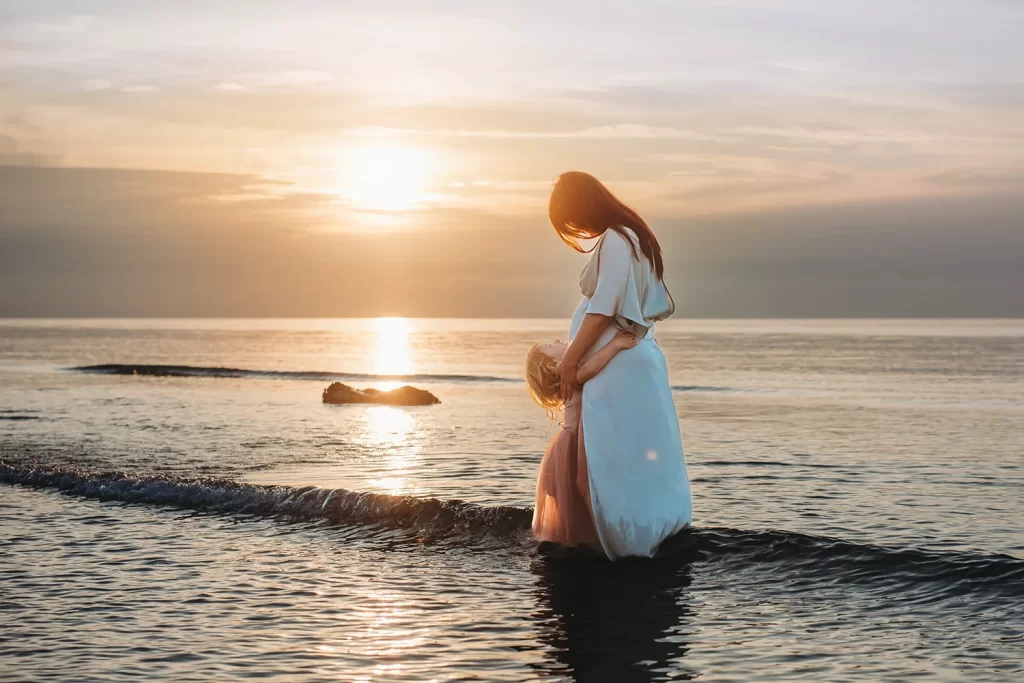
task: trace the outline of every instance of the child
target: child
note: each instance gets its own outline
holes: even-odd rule
[[[583,545],[601,548],[591,513],[585,449],[579,434],[581,419],[582,393],[578,392],[568,401],[560,396],[560,383],[556,368],[567,348],[566,344],[557,341],[549,344],[536,344],[528,351],[526,367],[526,382],[532,398],[551,415],[564,407],[564,416],[560,430],[551,441],[543,458],[538,475],[533,523],[533,533],[538,540],[569,546]],[[599,373],[619,351],[636,346],[637,340],[631,333],[619,332],[612,340],[580,365],[577,370],[577,380],[581,385]]]

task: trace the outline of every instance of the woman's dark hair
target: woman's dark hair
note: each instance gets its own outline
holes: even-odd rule
[[[635,234],[641,250],[650,262],[657,277],[662,280],[664,273],[662,249],[651,229],[638,213],[618,199],[595,177],[584,172],[570,171],[559,176],[551,195],[549,205],[549,218],[560,238],[573,249],[585,253],[590,250],[584,249],[579,241],[599,237],[610,228],[624,237],[636,257],[636,246],[626,231],[627,227]]]

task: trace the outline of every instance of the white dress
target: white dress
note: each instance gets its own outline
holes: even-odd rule
[[[614,322],[583,357],[589,356],[609,342],[619,328],[633,333],[640,341],[635,348],[620,351],[602,371],[583,386],[582,427],[594,519],[602,547],[610,559],[632,556],[654,556],[661,542],[689,525],[692,517],[690,486],[681,442],[680,429],[663,352],[654,337],[654,323],[673,314],[675,305],[663,282],[659,280],[637,245],[635,258],[625,238],[610,229],[601,238],[579,280],[584,297],[573,318],[569,336],[574,338],[587,312],[615,317]]]

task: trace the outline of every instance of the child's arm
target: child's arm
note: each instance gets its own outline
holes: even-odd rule
[[[601,372],[604,368],[619,351],[636,346],[637,341],[634,335],[620,331],[611,341],[595,353],[587,360],[578,366],[576,378],[581,385]]]

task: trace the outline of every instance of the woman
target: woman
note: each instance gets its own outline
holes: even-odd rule
[[[549,219],[562,240],[577,251],[586,252],[579,240],[599,238],[579,283],[584,297],[573,318],[570,333],[571,342],[558,367],[563,397],[582,391],[581,462],[585,458],[588,481],[580,483],[584,491],[588,485],[591,507],[602,548],[610,559],[631,556],[654,556],[663,541],[691,524],[691,498],[678,421],[663,353],[654,338],[654,324],[674,313],[674,302],[663,281],[664,269],[661,247],[645,221],[588,173],[570,172],[560,175],[550,198]],[[581,390],[576,381],[576,366],[610,341],[620,329],[634,334],[639,344],[620,352]]]

